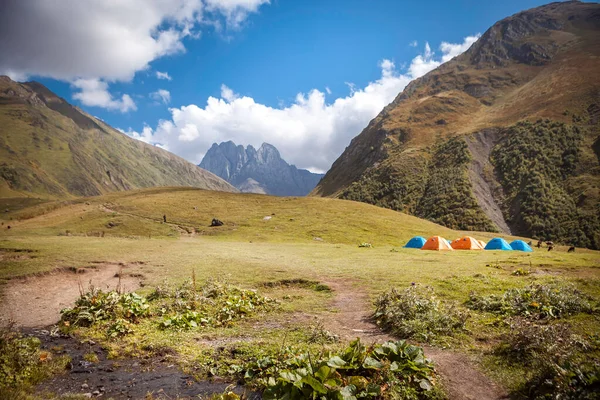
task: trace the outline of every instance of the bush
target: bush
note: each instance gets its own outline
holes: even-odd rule
[[[116,291],[103,292],[102,290],[93,287],[87,292],[82,294],[75,304],[75,307],[61,310],[61,322],[67,326],[90,326],[100,321],[112,320],[121,318],[131,322],[135,322],[146,314],[149,307],[145,298],[135,293],[122,294]]]
[[[570,285],[553,283],[547,285],[534,283],[521,289],[509,289],[500,296],[495,295],[483,296],[472,293],[466,304],[469,309],[491,312],[495,314],[507,316],[522,316],[533,319],[560,318],[582,312],[590,314],[597,312],[597,307],[592,298],[582,293]]]
[[[382,328],[402,338],[414,338],[428,342],[440,336],[450,336],[464,329],[469,313],[459,310],[455,304],[445,305],[436,299],[433,289],[429,287],[424,288],[416,285],[403,290],[393,289],[380,295],[375,302],[375,312],[373,316],[377,324]]]
[[[264,390],[263,399],[305,399],[309,398],[330,399],[377,399],[400,398],[407,399],[440,398],[442,392],[435,386],[434,367],[424,356],[422,349],[408,344],[403,341],[380,344],[366,348],[358,339],[341,351],[316,357],[308,353],[297,353],[290,351],[279,357],[266,357],[253,361],[235,369],[243,380],[253,384]]]
[[[597,394],[600,393],[600,363],[597,358],[589,357],[588,353],[595,350],[592,345],[578,336],[572,334],[566,324],[539,325],[522,318],[515,318],[510,321],[510,333],[503,336],[502,341],[493,352],[504,358],[511,364],[521,365],[527,372],[526,382],[523,387],[518,390],[520,394],[528,398],[541,399],[587,399],[598,398]]]
[[[2,398],[22,398],[22,393],[27,390],[32,386],[51,376],[52,374],[64,369],[70,360],[69,357],[53,357],[50,352],[44,351],[40,348],[41,343],[40,340],[34,337],[24,337],[10,327],[0,329],[0,393]]]

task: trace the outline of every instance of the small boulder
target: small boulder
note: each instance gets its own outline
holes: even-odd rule
[[[214,218],[213,218],[211,222],[210,226],[213,227],[223,226],[224,224],[223,222],[218,219]]]

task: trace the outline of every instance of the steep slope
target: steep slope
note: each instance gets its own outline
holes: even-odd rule
[[[267,194],[282,196],[303,196],[309,193],[324,175],[311,173],[310,171],[299,169],[283,160],[275,147],[264,142],[257,151],[253,146],[249,146],[245,149],[242,145],[236,146],[231,140],[218,145],[214,143],[204,157],[199,166],[213,173],[229,182],[243,192]]]
[[[600,140],[600,4],[563,1],[519,13],[496,23],[466,52],[411,83],[353,140],[313,192],[314,195],[332,196],[361,201],[411,213],[457,229],[493,229],[596,248],[600,247],[600,169],[598,151]],[[505,152],[511,153],[507,159],[500,156]]]
[[[74,196],[91,196],[117,191],[156,186],[191,186],[213,190],[236,191],[233,187],[214,175],[166,151],[130,138],[66,102],[39,83],[31,82],[22,84],[14,82],[7,77],[0,77],[0,182],[0,197],[37,197],[66,198]]]

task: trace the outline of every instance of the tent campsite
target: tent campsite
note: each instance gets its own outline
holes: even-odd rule
[[[421,249],[426,242],[425,238],[421,236],[416,236],[412,238],[411,238],[404,247],[404,248],[408,248]]]
[[[450,245],[448,241],[442,237],[438,236],[433,236],[428,239],[421,249],[422,250],[429,250],[448,251],[452,251],[454,250]]]
[[[531,247],[525,242],[521,240],[514,240],[514,241],[510,243],[510,247],[514,250],[527,252],[531,252],[533,251]]]
[[[484,249],[487,250],[512,250],[511,246],[504,239],[500,238],[494,238],[488,242]]]
[[[455,240],[450,244],[454,250],[483,250],[484,248],[477,239],[469,236],[465,236]]]

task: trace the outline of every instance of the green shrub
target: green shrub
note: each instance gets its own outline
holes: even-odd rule
[[[554,283],[548,284],[540,284],[534,283],[524,288],[515,288],[507,290],[500,296],[496,295],[482,296],[472,293],[466,304],[469,309],[485,311],[504,316],[522,316],[533,319],[560,318],[582,312],[591,314],[597,312],[597,307],[592,298],[579,291],[571,285]]]
[[[74,307],[61,310],[61,321],[63,325],[76,326],[90,326],[100,321],[106,321],[121,318],[131,322],[135,322],[146,314],[149,307],[145,298],[135,293],[122,294],[116,291],[103,292],[102,290],[93,287],[87,292],[82,294],[76,302]]]
[[[22,394],[34,385],[65,368],[69,361],[69,357],[55,357],[49,352],[40,349],[41,341],[34,337],[25,337],[11,328],[0,328],[0,398],[23,398]]]
[[[432,288],[414,285],[403,290],[394,288],[380,295],[375,302],[374,320],[383,329],[403,338],[413,338],[428,342],[434,340],[440,336],[451,336],[464,329],[468,313],[459,309],[453,304],[444,304],[437,299]]]
[[[590,353],[599,350],[580,337],[571,333],[569,327],[564,324],[539,325],[522,318],[515,318],[510,321],[510,332],[502,337],[501,343],[494,350],[495,354],[505,359],[509,364],[520,365],[526,372],[526,383],[518,389],[516,394],[535,399],[588,399],[597,398],[600,391],[600,362],[597,357],[589,357]]]

